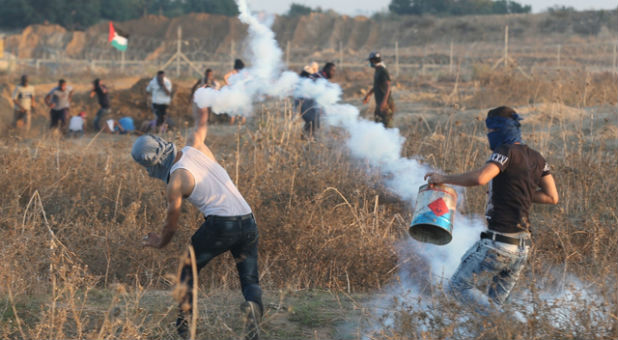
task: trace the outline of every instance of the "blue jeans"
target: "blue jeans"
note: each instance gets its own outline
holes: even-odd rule
[[[195,251],[197,270],[201,269],[215,257],[227,251],[231,252],[235,260],[240,280],[242,292],[246,300],[256,302],[263,310],[262,293],[259,283],[257,246],[258,242],[258,232],[255,220],[252,216],[242,219],[238,217],[225,217],[209,216],[191,238],[191,243]],[[181,270],[180,281],[188,286],[187,292],[183,298],[181,306],[185,303],[191,303],[192,299],[193,276],[190,264],[186,264]]]
[[[94,120],[93,123],[95,131],[97,132],[102,129],[100,123],[102,119],[103,120],[106,115],[110,112],[110,108],[100,108],[97,112]]]
[[[503,244],[489,239],[481,239],[474,244],[464,255],[457,270],[450,280],[449,289],[452,296],[465,305],[471,305],[479,314],[486,315],[496,312],[509,296],[521,273],[528,256],[529,246],[516,246],[516,250],[510,250],[504,249]]]

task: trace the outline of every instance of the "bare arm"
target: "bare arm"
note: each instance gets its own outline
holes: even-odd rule
[[[47,94],[45,98],[44,97],[45,104],[52,108],[54,107],[54,106],[50,99],[51,99],[51,94]]]
[[[533,196],[533,202],[543,204],[558,204],[559,198],[557,190],[553,176],[551,174],[541,178],[540,190],[536,191]]]
[[[500,173],[500,169],[496,164],[489,162],[479,169],[457,175],[443,175],[432,172],[426,174],[424,178],[431,184],[449,184],[461,186],[481,186],[486,184]]]
[[[187,145],[200,149],[203,146],[205,146],[204,142],[207,136],[208,128],[208,118],[210,113],[210,109],[206,107],[200,109],[197,104],[193,103],[193,114],[195,122],[195,126],[192,132],[188,137],[187,141]]]
[[[369,97],[374,93],[374,89],[372,86],[371,88],[366,94],[363,100],[363,104],[367,104],[369,100]]]
[[[183,197],[188,197],[193,189],[195,181],[189,172],[183,169],[179,169],[173,173],[167,186],[167,200],[168,206],[167,211],[166,222],[162,230],[160,235],[150,232],[142,241],[143,245],[156,248],[163,248],[170,242],[178,228],[178,221],[180,216],[182,201]]]

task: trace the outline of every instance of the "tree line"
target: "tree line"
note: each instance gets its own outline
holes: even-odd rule
[[[0,0],[0,27],[7,29],[23,28],[29,25],[46,23],[57,24],[69,29],[84,29],[104,20],[121,21],[139,18],[148,14],[157,14],[169,17],[174,17],[189,13],[200,12],[233,16],[238,15],[238,9],[234,0],[85,0],[81,1],[69,0]]]
[[[239,13],[235,0],[89,0],[85,1],[65,0],[0,0],[0,28],[9,29],[18,29],[33,24],[51,23],[60,25],[68,29],[84,29],[102,21],[110,20],[115,21],[121,21],[139,18],[148,14],[155,14],[174,17],[190,13],[198,12],[235,16]],[[389,6],[390,12],[400,15],[451,15],[529,13],[532,7],[508,0],[392,0]],[[312,12],[322,12],[320,8],[313,8],[297,3],[292,3],[286,15],[291,16],[306,15]]]
[[[531,6],[527,5],[523,5],[515,1],[507,0],[391,0],[389,7],[389,12],[400,15],[422,15],[427,14],[441,16],[471,15],[476,14],[497,14],[520,13],[531,13]]]

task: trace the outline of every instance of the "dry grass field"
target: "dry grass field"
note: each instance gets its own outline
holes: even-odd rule
[[[300,139],[301,120],[290,110],[290,101],[272,101],[258,106],[246,126],[213,125],[206,140],[254,210],[260,231],[260,271],[265,294],[264,339],[615,339],[618,335],[618,212],[618,114],[616,106],[618,80],[614,74],[585,75],[580,74],[536,75],[532,80],[507,73],[489,74],[480,68],[472,81],[420,79],[396,88],[398,112],[395,124],[406,139],[404,154],[447,172],[461,172],[483,164],[488,154],[483,119],[488,107],[501,104],[514,105],[524,116],[523,139],[544,155],[552,167],[561,199],[558,206],[532,208],[534,247],[525,272],[504,315],[487,320],[450,301],[438,286],[428,284],[428,266],[417,253],[422,247],[408,240],[407,229],[413,212],[411,203],[399,200],[383,186],[381,175],[361,160],[351,159],[345,146],[345,132],[325,127],[316,143]],[[22,138],[3,132],[0,149],[0,339],[174,339],[172,323],[177,313],[172,295],[178,259],[203,218],[195,208],[184,202],[180,230],[170,245],[162,251],[141,248],[139,241],[144,234],[161,228],[165,212],[164,187],[131,160],[129,152],[133,137],[88,134],[82,139],[67,139],[44,132]],[[240,339],[239,307],[241,297],[231,255],[214,259],[200,274],[198,339]],[[469,188],[459,208],[465,214],[483,214],[486,188]],[[183,128],[166,135],[182,146],[185,137]],[[410,299],[403,283],[420,287]],[[360,105],[358,96],[351,95],[348,102]],[[527,314],[524,320],[511,317],[516,312]]]

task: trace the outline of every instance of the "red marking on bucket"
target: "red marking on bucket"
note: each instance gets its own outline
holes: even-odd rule
[[[441,216],[447,213],[448,212],[448,208],[444,200],[441,197],[436,200],[427,205],[428,206],[436,216]]]

